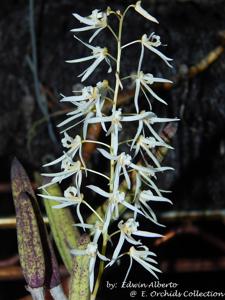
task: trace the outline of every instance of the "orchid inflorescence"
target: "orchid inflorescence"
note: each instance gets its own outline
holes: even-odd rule
[[[146,219],[162,227],[151,207],[151,202],[166,202],[171,203],[171,201],[162,195],[163,191],[158,188],[155,182],[157,173],[173,169],[169,167],[162,167],[154,153],[157,147],[165,147],[171,149],[172,147],[165,142],[156,131],[154,124],[177,121],[177,118],[166,118],[158,117],[152,110],[152,101],[158,101],[164,105],[168,104],[154,92],[151,86],[155,83],[167,83],[172,81],[156,77],[152,74],[143,72],[142,67],[145,53],[151,52],[157,55],[170,67],[171,59],[164,55],[158,48],[161,44],[160,37],[154,33],[149,35],[143,34],[141,38],[124,45],[121,44],[123,24],[124,18],[129,9],[133,9],[143,17],[151,22],[158,23],[158,21],[141,6],[141,1],[128,6],[124,12],[114,11],[109,8],[105,11],[94,10],[91,15],[84,17],[74,13],[75,18],[81,23],[82,27],[70,30],[74,33],[86,31],[94,32],[87,44],[75,35],[73,36],[92,52],[89,56],[67,61],[71,63],[91,62],[88,68],[83,71],[79,76],[82,82],[86,81],[100,64],[105,61],[109,65],[108,73],[113,72],[115,62],[115,88],[111,87],[108,80],[103,80],[94,86],[85,86],[81,91],[75,91],[73,96],[62,96],[61,102],[68,102],[74,105],[75,109],[68,113],[68,118],[61,122],[58,126],[63,128],[62,144],[65,149],[62,156],[45,166],[61,164],[61,172],[42,174],[52,179],[40,188],[44,188],[56,183],[61,183],[65,178],[73,177],[73,184],[66,189],[62,197],[48,195],[44,198],[60,202],[55,208],[63,208],[67,206],[75,206],[79,223],[74,224],[85,231],[90,230],[92,239],[85,250],[73,249],[72,253],[77,256],[89,255],[90,259],[89,267],[90,289],[92,293],[92,299],[95,299],[102,271],[100,272],[95,284],[94,276],[96,260],[100,259],[100,267],[101,271],[107,261],[107,267],[111,266],[119,259],[125,255],[130,256],[130,264],[124,280],[127,278],[134,260],[146,269],[154,276],[158,278],[156,273],[161,271],[155,266],[157,262],[151,257],[156,255],[147,248],[139,238],[156,238],[162,236],[156,233],[140,230],[138,219]],[[102,215],[91,206],[83,193],[82,177],[91,173],[100,176],[106,180],[107,191],[95,185],[87,185],[86,188],[106,199],[106,212]],[[97,151],[108,161],[110,166],[109,175],[104,174],[99,171],[88,168],[82,155],[82,148],[85,143],[94,143],[98,146]],[[140,44],[141,48],[136,75],[121,77],[121,70],[122,56],[127,47],[134,44]],[[125,114],[118,104],[119,91],[123,89],[124,81],[128,79],[134,79],[135,87],[134,102],[135,112]],[[103,29],[108,29],[117,42],[117,54],[116,59],[106,47],[94,46],[90,44]],[[111,139],[110,144],[87,139],[88,126],[98,123]],[[137,130],[132,138],[121,142],[120,135],[125,125],[135,121]],[[86,224],[80,210],[80,206],[86,206],[96,217],[96,224]],[[111,257],[107,257],[106,249],[109,241],[116,235],[120,237]],[[73,137],[67,133],[79,123],[83,123],[82,135]],[[148,111],[140,110],[139,102],[142,92],[147,101]],[[128,209],[133,216],[126,220],[121,219],[120,207]],[[117,34],[111,27],[109,21],[114,15],[119,23]],[[104,106],[107,101],[111,102],[112,108],[109,115],[105,115]],[[110,233],[110,225],[114,221],[118,221],[118,231]],[[127,193],[121,187],[122,179],[126,186],[127,192],[133,195],[131,200],[127,198]],[[130,249],[122,254],[122,249],[125,243],[130,244]],[[128,146],[127,152],[122,151],[124,143]],[[139,154],[141,162],[136,159]]]

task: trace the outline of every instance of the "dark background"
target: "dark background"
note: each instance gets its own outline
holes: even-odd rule
[[[164,273],[160,279],[166,282],[173,281],[179,283],[181,288],[222,291],[224,287],[225,254],[224,225],[225,161],[225,85],[224,81],[225,69],[225,54],[221,52],[216,60],[190,76],[190,69],[204,59],[207,63],[209,53],[214,56],[218,48],[224,46],[225,14],[225,0],[187,1],[145,0],[142,5],[160,21],[160,26],[155,26],[136,15],[135,19],[129,14],[125,27],[124,41],[129,41],[138,37],[142,33],[150,33],[154,31],[162,36],[162,43],[169,45],[161,50],[173,59],[173,69],[169,69],[156,57],[146,58],[144,66],[145,70],[159,76],[172,79],[175,83],[173,88],[169,90],[161,89],[157,92],[170,104],[164,111],[156,104],[156,112],[171,117],[175,116],[180,118],[177,132],[172,143],[175,149],[166,156],[166,163],[175,167],[175,172],[169,173],[160,181],[163,186],[172,190],[172,218],[162,214],[162,220],[167,226],[164,233],[173,233],[174,237],[157,246],[156,251]],[[14,211],[10,190],[4,188],[9,182],[9,170],[13,156],[17,156],[26,168],[32,178],[34,171],[40,171],[43,162],[59,155],[61,149],[48,134],[48,124],[37,104],[32,73],[28,61],[32,54],[29,20],[29,1],[9,1],[0,1],[0,100],[0,154],[1,170],[0,175],[1,217],[14,215]],[[68,96],[80,80],[76,77],[84,68],[83,64],[66,64],[65,60],[80,57],[89,53],[76,42],[69,30],[78,25],[71,13],[76,12],[82,15],[88,15],[94,7],[104,9],[109,5],[113,8],[122,9],[132,1],[105,1],[37,0],[34,11],[37,46],[38,74],[41,85],[41,91],[45,98],[56,141],[60,139],[59,131],[56,126],[63,117],[57,115],[68,107],[59,103],[60,92]],[[5,259],[17,253],[15,229],[0,229],[0,259]],[[25,294],[24,282],[9,279],[0,281],[0,300],[17,299]],[[124,58],[123,73],[129,73],[136,70],[135,56],[139,54],[138,47],[134,47]],[[113,282],[122,280],[128,263],[123,262],[121,266],[106,272],[105,279]],[[130,279],[136,281],[150,282],[152,278],[144,271],[137,266]],[[128,290],[109,292],[104,283],[102,294],[110,300],[116,296],[123,295],[124,299],[130,299]],[[95,75],[87,82],[91,84],[101,79],[107,69],[102,63]],[[109,44],[113,52],[112,39],[102,32],[94,42],[101,44]],[[99,166],[99,156],[95,153],[90,163]],[[131,111],[133,107],[132,100],[124,105],[124,110]],[[197,213],[199,217],[193,217],[193,211]],[[132,88],[127,84],[126,91]],[[179,212],[184,213],[180,218]]]

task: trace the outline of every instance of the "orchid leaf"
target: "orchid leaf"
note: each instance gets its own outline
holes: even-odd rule
[[[61,288],[61,284],[57,260],[45,226],[39,206],[29,179],[24,169],[18,160],[14,159],[12,164],[11,175],[13,198],[16,212],[17,232],[18,248],[22,270],[26,281],[28,285],[27,289],[31,294],[33,299],[41,300],[44,299],[44,287],[53,290],[61,291],[61,300],[67,300]],[[54,297],[52,298],[56,300],[60,298]]]
[[[16,212],[17,234],[18,248],[22,270],[30,292],[34,290],[35,295],[39,294],[41,300],[41,293],[43,297],[43,285],[44,287],[46,269],[44,252],[35,210],[32,203],[35,196],[27,174],[17,159],[14,159],[12,164],[11,175],[13,199]],[[39,296],[32,296],[37,298]]]

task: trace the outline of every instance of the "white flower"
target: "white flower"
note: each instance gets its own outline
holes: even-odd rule
[[[73,138],[70,136],[65,132],[64,133],[64,138],[61,139],[61,140],[63,147],[68,149],[68,151],[62,155],[62,156],[51,162],[44,165],[44,167],[51,166],[63,161],[64,159],[65,161],[66,157],[71,157],[72,160],[77,153],[78,151],[79,157],[84,167],[85,165],[85,163],[82,156],[82,140],[80,136],[78,135],[75,136],[75,138]]]
[[[70,102],[78,108],[73,111],[66,114],[70,117],[59,124],[58,127],[64,126],[70,122],[83,116],[85,116],[85,118],[65,130],[69,130],[80,123],[84,121],[83,132],[83,137],[86,138],[87,130],[87,120],[95,115],[101,118],[102,116],[102,110],[109,87],[107,79],[103,81],[97,83],[96,87],[89,86],[82,88],[81,95],[75,96],[65,97],[60,101],[65,102]],[[101,121],[102,128],[106,131],[105,125]]]
[[[130,260],[130,264],[124,280],[125,283],[128,276],[132,266],[134,260],[140,264],[142,266],[156,278],[158,279],[158,275],[157,277],[156,273],[157,272],[161,273],[161,270],[160,270],[151,264],[157,264],[157,262],[153,259],[148,256],[156,256],[155,253],[151,252],[146,246],[140,246],[139,249],[144,249],[142,250],[138,250],[136,249],[132,246],[129,251]]]
[[[96,60],[86,69],[77,77],[81,77],[82,75],[81,82],[82,82],[86,80],[93,72],[102,61],[105,60],[109,66],[108,72],[111,72],[112,70],[110,61],[108,57],[109,55],[107,47],[103,48],[97,46],[95,47],[86,43],[85,43],[75,36],[74,37],[82,43],[91,50],[92,50],[92,55],[85,57],[77,59],[66,61],[69,63],[77,63],[86,61],[94,59]]]
[[[77,105],[77,102],[87,100],[95,100],[98,96],[99,98],[99,90],[92,86],[86,86],[81,91],[77,91],[74,93],[79,93],[80,95],[65,97],[64,95],[63,98],[62,97],[61,102],[70,102],[75,105]]]
[[[155,177],[156,179],[155,173],[158,172],[162,172],[168,170],[173,170],[173,168],[169,167],[152,168],[152,167],[148,165],[145,167],[139,167],[143,169],[135,170],[134,174],[136,182],[134,199],[136,199],[137,195],[140,193],[142,184],[148,185],[147,186],[151,189],[153,189],[156,193],[157,195],[162,196],[161,192],[166,192],[161,190],[160,190],[154,182],[152,178],[153,177]]]
[[[134,138],[131,147],[132,148],[136,142],[140,135],[144,133],[144,125],[148,128],[151,133],[155,138],[158,141],[163,143],[164,142],[163,140],[156,132],[153,128],[152,125],[156,124],[157,123],[172,122],[180,120],[177,118],[159,118],[155,113],[151,112],[141,111],[139,115],[143,117],[139,119],[139,122],[135,137]]]
[[[172,169],[169,167],[162,167],[154,168],[151,166],[146,167],[136,164],[134,164],[131,160],[131,156],[127,154],[124,152],[116,156],[111,155],[110,153],[103,149],[98,148],[99,152],[105,157],[110,160],[115,160],[116,162],[116,166],[114,176],[114,180],[113,187],[114,185],[114,190],[117,190],[119,187],[119,181],[122,170],[129,190],[131,188],[131,184],[127,169],[128,167],[139,172],[141,173],[139,174],[143,174],[146,176],[155,176],[155,172],[160,172]]]
[[[156,18],[152,16],[145,10],[141,7],[141,1],[138,1],[135,5],[135,7],[134,7],[137,12],[150,21],[157,23],[159,23]]]
[[[114,156],[105,150],[100,148],[97,148],[98,151],[105,157],[110,160],[114,160],[116,161],[116,165],[114,177],[114,186],[116,189],[119,188],[119,180],[121,172],[122,169],[127,185],[128,189],[132,188],[131,187],[131,183],[130,180],[126,167],[130,166],[132,157],[124,152],[117,156]]]
[[[95,115],[94,111],[95,105],[95,103],[91,100],[87,101],[81,101],[76,104],[77,108],[77,109],[72,111],[72,112],[67,113],[67,114],[69,117],[56,126],[59,127],[61,127],[66,125],[72,121],[73,121],[83,116],[84,116],[84,118],[69,127],[68,127],[61,132],[65,132],[71,129],[81,123],[88,120]],[[86,138],[87,130],[87,126],[84,126],[83,129],[83,136],[84,140]]]
[[[84,195],[77,189],[73,186],[69,186],[64,192],[64,197],[53,196],[49,195],[44,195],[40,194],[40,196],[46,199],[52,200],[56,201],[60,203],[59,205],[55,205],[54,208],[62,208],[70,206],[76,206],[76,208],[77,216],[83,228],[84,229],[85,229],[84,222],[83,218],[81,214],[80,209],[81,204],[83,204],[89,208],[98,218],[102,221],[102,220],[98,214],[95,211],[84,199]]]
[[[73,162],[72,158],[67,156],[62,160],[62,164],[61,167],[63,170],[63,171],[55,173],[44,173],[40,175],[48,177],[53,177],[53,179],[48,183],[40,187],[41,188],[45,188],[53,184],[57,183],[61,183],[62,181],[63,180],[71,176],[75,175],[75,185],[77,189],[80,189],[82,178],[81,164],[80,161]]]
[[[153,52],[157,55],[170,67],[172,67],[173,66],[169,64],[169,61],[172,61],[172,59],[166,56],[161,52],[157,49],[155,49],[161,45],[160,36],[156,35],[153,32],[149,37],[145,34],[142,36],[141,41],[142,45],[146,47],[148,49]]]
[[[172,204],[172,203],[169,199],[162,196],[154,196],[151,190],[142,190],[136,198],[135,196],[135,206],[143,212],[146,218],[150,220],[154,223],[160,226],[164,226],[163,227],[165,226],[159,223],[158,222],[155,214],[151,207],[149,206],[148,202],[152,201],[153,202],[166,202]]]
[[[89,279],[90,289],[91,293],[93,291],[94,283],[94,272],[96,260],[97,257],[104,261],[109,261],[109,259],[107,258],[98,251],[98,247],[97,243],[93,242],[90,242],[85,250],[81,250],[77,249],[71,250],[71,253],[76,256],[82,256],[86,255],[90,256],[89,269]]]
[[[151,107],[152,109],[151,102],[147,94],[146,95],[146,91],[152,95],[155,99],[162,103],[167,105],[167,103],[162,99],[151,89],[149,85],[151,85],[155,83],[172,83],[171,81],[166,79],[154,77],[151,73],[145,74],[141,71],[135,76],[135,82],[136,84],[134,101],[135,105],[136,111],[139,112],[138,99],[140,91],[141,89],[144,94],[149,104],[151,110]]]
[[[145,156],[142,150],[144,150],[150,159],[155,163],[157,167],[161,167],[159,162],[152,152],[151,149],[153,149],[156,147],[165,147],[170,149],[174,149],[172,147],[168,145],[164,142],[158,141],[153,137],[145,137],[142,135],[140,135],[137,141],[137,142],[133,148],[135,149],[135,156],[140,152],[142,156],[143,159],[145,159]]]
[[[133,235],[137,236],[153,238],[162,237],[162,235],[150,232],[138,230],[139,222],[137,222],[132,218],[130,218],[124,223],[123,219],[119,222],[118,227],[120,230],[120,237],[117,245],[114,251],[111,262],[107,265],[112,265],[118,257],[125,240],[134,245],[140,245],[141,243],[140,241],[136,241],[132,236]]]
[[[108,204],[105,216],[104,223],[103,232],[105,232],[109,225],[111,220],[113,219],[115,220],[119,218],[119,204],[123,205],[127,208],[138,213],[142,214],[142,212],[134,206],[125,201],[125,193],[121,192],[117,189],[116,189],[111,193],[109,193],[96,186],[92,185],[88,185],[87,187],[95,192],[100,195],[108,199]]]
[[[107,28],[107,14],[104,12],[100,12],[100,11],[96,9],[92,11],[92,14],[86,17],[83,17],[78,14],[75,13],[72,15],[82,23],[86,25],[88,25],[87,26],[79,28],[73,29],[70,31],[75,32],[80,32],[84,31],[93,30],[97,29],[94,33],[89,40],[90,43],[106,26]]]
[[[146,34],[142,35],[141,39],[130,42],[122,46],[122,50],[123,49],[127,47],[136,43],[141,43],[141,54],[139,59],[138,68],[138,74],[141,70],[141,67],[144,56],[144,48],[146,48],[151,51],[157,55],[170,67],[172,67],[172,65],[170,65],[169,61],[172,61],[172,59],[166,56],[156,48],[160,46],[161,45],[160,36],[156,35],[153,33],[149,35],[149,38]]]

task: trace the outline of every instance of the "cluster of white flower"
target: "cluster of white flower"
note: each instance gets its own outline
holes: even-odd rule
[[[116,63],[115,78],[115,89],[112,88],[107,80],[98,83],[94,86],[86,86],[80,91],[74,91],[75,95],[67,97],[63,96],[61,101],[69,102],[75,106],[74,110],[68,114],[68,118],[57,126],[62,127],[67,126],[63,131],[64,135],[61,143],[65,149],[63,155],[45,166],[61,164],[61,172],[42,175],[52,177],[52,181],[40,188],[44,188],[55,183],[59,183],[66,178],[73,176],[73,186],[69,186],[65,191],[63,197],[43,196],[48,199],[53,199],[59,203],[55,208],[61,208],[72,205],[76,206],[77,217],[80,223],[75,225],[89,230],[93,238],[86,250],[75,249],[71,252],[75,255],[90,255],[90,291],[94,290],[94,274],[96,258],[100,258],[101,262],[108,261],[107,267],[113,265],[115,261],[125,255],[130,255],[130,265],[125,278],[126,279],[131,268],[133,259],[141,265],[157,278],[156,273],[161,271],[153,265],[158,262],[148,256],[155,256],[140,240],[136,240],[134,237],[156,238],[162,236],[155,233],[139,230],[138,218],[145,218],[161,226],[158,222],[149,202],[172,202],[162,195],[163,191],[158,188],[155,182],[156,173],[173,169],[169,167],[162,167],[154,154],[157,147],[163,147],[172,148],[159,135],[154,128],[154,124],[175,121],[179,119],[161,118],[152,112],[152,100],[156,100],[164,104],[167,103],[155,93],[151,87],[155,83],[166,83],[170,80],[155,77],[149,73],[145,74],[142,70],[142,66],[145,48],[158,56],[170,67],[170,59],[157,49],[161,44],[160,37],[152,33],[149,37],[146,33],[139,39],[122,46],[121,40],[124,17],[129,9],[133,9],[145,18],[152,22],[158,23],[158,21],[142,8],[140,0],[136,4],[128,6],[124,13],[108,8],[106,12],[94,10],[91,15],[84,17],[74,13],[75,18],[82,23],[84,27],[73,29],[72,32],[78,32],[94,30],[94,34],[90,37],[89,44],[104,29],[108,29],[116,40],[117,44],[117,58],[113,57],[106,47],[95,46],[85,43],[76,36],[75,38],[92,51],[90,56],[68,61],[70,63],[77,63],[95,60],[80,76],[82,82],[88,78],[103,60],[110,66],[108,72],[112,72],[114,63]],[[86,187],[106,199],[106,208],[104,216],[100,215],[88,202],[81,190],[83,173],[86,177],[90,172],[103,177],[109,190],[106,191],[95,185],[90,185]],[[102,146],[96,150],[110,162],[110,176],[103,174],[96,170],[88,169],[82,156],[82,147],[84,143],[95,143]],[[141,51],[136,75],[121,78],[120,68],[124,49],[135,43],[140,43]],[[136,112],[123,114],[122,109],[118,104],[118,98],[119,90],[123,88],[122,82],[128,78],[132,78],[135,83],[135,90],[134,101]],[[121,152],[119,139],[120,133],[127,122],[137,122],[137,129],[135,135],[127,142],[129,153]],[[111,144],[87,139],[87,131],[90,124],[100,123],[107,136],[111,136]],[[97,220],[95,224],[86,224],[79,210],[82,203],[95,214]],[[120,234],[117,246],[114,250],[111,259],[105,256],[107,244],[115,234]],[[70,137],[67,132],[79,123],[83,123],[83,131],[81,136]],[[149,105],[149,111],[139,111],[139,99],[142,91]],[[126,220],[120,220],[120,206],[126,207],[134,216]],[[111,15],[115,15],[119,21],[118,35],[110,26],[109,21]],[[122,179],[126,184],[127,190],[134,194],[132,201],[126,199],[126,193],[121,188]],[[102,111],[106,100],[112,103],[111,114],[107,115]],[[119,230],[113,233],[110,232],[110,222],[119,220],[118,226]],[[129,251],[121,254],[122,248],[125,242],[131,245]],[[142,163],[134,159],[139,153]],[[99,250],[100,244],[102,244],[102,250],[103,256]],[[103,242],[99,241],[101,236]]]

